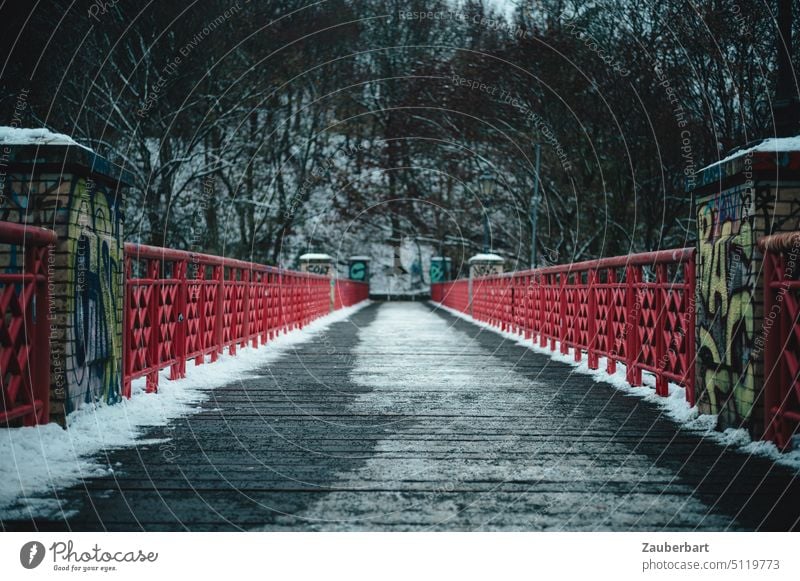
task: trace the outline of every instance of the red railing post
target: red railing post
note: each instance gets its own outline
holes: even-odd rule
[[[268,325],[268,340],[274,339],[277,335],[276,309],[278,290],[277,286],[278,272],[270,272],[268,280],[268,303],[267,319]]]
[[[248,269],[243,269],[241,275],[241,283],[243,295],[241,303],[242,305],[242,323],[241,332],[242,334],[240,346],[246,347],[249,341],[250,335],[250,296],[253,271],[249,267]]]
[[[606,332],[608,355],[606,363],[606,369],[607,373],[612,374],[616,373],[617,343],[617,337],[614,323],[616,308],[617,285],[618,283],[617,271],[614,267],[606,270],[607,290],[607,300],[608,314]]]
[[[175,260],[173,263],[173,277],[176,281],[176,290],[174,307],[175,327],[175,333],[172,339],[174,347],[174,353],[175,361],[171,367],[170,372],[170,379],[172,380],[185,377],[186,371],[186,344],[187,340],[186,325],[187,297],[187,270],[188,264],[186,260]]]
[[[542,334],[543,324],[541,317],[541,312],[540,305],[542,301],[542,276],[535,271],[532,273],[532,300],[529,323],[532,330],[531,339],[533,343],[539,342],[542,346],[543,332]]]
[[[684,266],[684,279],[686,283],[686,323],[685,327],[686,341],[686,377],[684,380],[686,399],[690,406],[694,406],[696,402],[696,394],[695,390],[696,382],[696,288],[696,273],[695,254],[693,251]]]
[[[50,253],[49,245],[44,245],[40,247],[31,244],[27,251],[28,256],[32,256],[32,263],[28,271],[37,275],[32,281],[35,291],[35,323],[32,355],[32,401],[40,401],[39,406],[35,414],[35,421],[40,424],[49,422],[50,384],[50,331],[48,322],[49,294],[49,277],[48,268]]]
[[[227,322],[225,323],[224,332],[227,331],[227,336],[224,342],[228,343],[228,351],[229,355],[235,355],[237,351],[237,346],[240,339],[238,335],[240,331],[239,293],[241,289],[239,278],[240,273],[240,269],[232,267],[228,267],[228,289],[226,289],[228,296],[229,313]]]
[[[639,307],[638,286],[640,270],[635,266],[627,266],[626,271],[626,319],[625,323],[626,337],[626,379],[631,386],[641,386],[641,372],[638,365],[639,353]]]
[[[653,307],[656,313],[654,334],[655,346],[655,361],[656,393],[661,396],[665,397],[669,395],[668,381],[664,373],[667,366],[667,347],[665,343],[665,332],[666,310],[668,302],[667,292],[670,292],[666,269],[666,264],[661,263],[655,265],[656,275],[653,297],[654,301]]]
[[[780,415],[780,383],[781,379],[780,360],[780,342],[778,338],[780,334],[780,328],[774,328],[781,325],[779,316],[769,329],[765,326],[764,373],[765,377],[764,396],[765,418],[765,438],[780,443],[781,436]],[[765,291],[764,302],[764,321],[769,320],[769,315],[774,312],[776,305],[776,292],[772,284],[777,278],[775,273],[783,271],[776,263],[782,260],[781,254],[766,252],[764,264]]]
[[[596,287],[598,283],[598,274],[596,269],[591,269],[588,274],[587,285],[588,283],[587,297],[588,301],[587,316],[587,342],[588,340],[587,351],[588,367],[591,369],[598,369],[598,355],[596,350],[597,338],[597,328],[596,324],[597,310],[597,304]]]
[[[160,259],[150,257],[147,261],[147,275],[151,290],[150,299],[148,303],[148,316],[150,323],[150,336],[148,340],[147,350],[148,364],[154,368],[146,375],[146,393],[155,393],[158,389],[158,376],[160,365],[160,342],[161,324],[159,303],[161,295],[160,272]]]
[[[570,274],[567,272],[562,272],[560,275],[560,310],[559,314],[560,322],[560,352],[563,354],[568,354],[569,348],[567,344],[568,332],[568,326],[567,307],[568,303],[567,296],[567,287]]]
[[[196,305],[198,316],[198,343],[200,352],[195,359],[195,365],[199,365],[204,363],[205,353],[209,346],[207,343],[208,329],[208,324],[206,312],[206,295],[207,291],[206,274],[206,266],[198,262],[194,278],[197,290]]]
[[[269,295],[269,279],[271,274],[267,268],[262,274],[259,289],[262,298],[261,305],[261,313],[258,314],[261,318],[261,344],[267,344],[269,337],[269,305],[268,301]]]
[[[588,298],[588,293],[584,292],[583,273],[579,270],[573,274],[574,287],[571,293],[568,293],[568,306],[571,298],[572,308],[572,324],[574,348],[573,358],[575,362],[580,362],[582,358],[582,350],[588,347],[581,340],[582,333],[581,324],[581,310],[583,306],[588,308],[588,304],[584,304],[584,296]]]
[[[521,278],[523,286],[520,287],[522,298],[521,302],[522,306],[520,310],[518,310],[517,321],[518,327],[524,339],[529,340],[531,337],[531,330],[528,322],[530,317],[530,304],[531,306],[530,296],[531,290],[530,285],[531,275],[527,274]]]
[[[278,303],[278,328],[281,333],[285,332],[286,328],[287,314],[287,293],[285,287],[285,277],[283,271],[280,271],[278,278],[278,294],[279,298]]]
[[[124,302],[123,311],[123,330],[122,345],[123,349],[122,353],[123,357],[123,378],[122,393],[123,397],[130,399],[132,388],[132,352],[130,344],[133,332],[133,324],[131,316],[131,310],[135,307],[132,303],[132,292],[131,288],[132,270],[131,260],[130,256],[125,255],[123,261],[123,273],[124,279],[123,298]]]
[[[211,359],[212,362],[216,361],[219,355],[223,353],[224,317],[224,306],[225,300],[224,296],[225,290],[225,267],[222,265],[215,265],[213,269],[213,277],[216,284],[214,332],[214,342],[217,348],[212,352]]]

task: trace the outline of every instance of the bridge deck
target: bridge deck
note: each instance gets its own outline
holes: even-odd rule
[[[250,529],[285,530],[600,530],[787,529],[796,527],[800,509],[797,484],[792,473],[766,460],[737,453],[678,428],[653,405],[635,398],[469,323],[419,303],[385,303],[367,307],[249,377],[213,391],[202,412],[174,422],[173,446],[167,456],[154,444],[109,453],[108,462],[116,471],[114,478],[95,478],[59,494],[73,512],[66,521],[37,521],[41,529],[103,530]],[[8,528],[31,527],[30,522],[4,523]],[[163,427],[148,436],[163,438]]]

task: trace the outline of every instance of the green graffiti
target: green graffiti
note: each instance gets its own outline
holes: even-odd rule
[[[349,278],[353,280],[362,281],[366,279],[367,270],[365,262],[355,262],[350,265],[349,272]]]
[[[444,281],[444,271],[440,262],[432,262],[430,268],[430,278],[432,283],[436,283]]]

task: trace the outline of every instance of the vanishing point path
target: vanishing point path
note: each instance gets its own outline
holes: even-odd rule
[[[174,445],[168,458],[152,444],[111,452],[104,460],[116,473],[58,493],[70,511],[66,521],[37,521],[32,525],[45,530],[685,530],[793,529],[798,526],[800,487],[791,472],[766,460],[734,452],[683,429],[661,415],[659,408],[492,333],[423,303],[383,303],[370,305],[286,353],[268,366],[211,392],[200,413],[174,421],[170,429]],[[7,528],[31,528],[32,522],[4,523]],[[163,427],[144,437],[163,438]]]

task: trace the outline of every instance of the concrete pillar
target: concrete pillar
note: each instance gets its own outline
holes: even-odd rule
[[[793,143],[787,139],[773,139],[751,149],[744,150],[719,163],[706,167],[695,176],[695,182],[688,184],[696,205],[698,247],[695,303],[696,307],[697,389],[698,406],[703,413],[719,414],[719,428],[747,426],[753,436],[760,437],[763,432],[763,410],[762,395],[764,383],[762,326],[763,320],[763,294],[762,257],[757,246],[758,239],[768,234],[798,230],[800,215],[800,151],[792,151]]]
[[[473,315],[473,279],[477,277],[486,276],[494,274],[501,274],[503,271],[504,259],[496,254],[477,254],[469,259],[469,282],[468,286],[469,306],[470,315]]]
[[[63,424],[67,413],[93,402],[115,403],[120,399],[122,382],[124,282],[123,191],[132,182],[130,174],[77,144],[67,145],[42,145],[10,144],[7,140],[3,146],[3,195],[0,201],[0,220],[54,229],[58,236],[50,276],[50,301],[48,317],[51,323],[50,390],[50,419]],[[54,141],[69,144],[69,137]]]
[[[335,271],[333,263],[333,259],[330,255],[317,253],[308,253],[300,256],[300,271],[328,276],[335,277]]]
[[[431,257],[430,268],[430,281],[432,284],[446,281],[451,279],[451,259],[449,258],[438,256]]]
[[[327,276],[330,278],[330,312],[335,311],[335,289],[336,271],[333,259],[330,255],[321,253],[307,253],[299,256],[300,264],[300,271]]]
[[[365,256],[350,256],[349,261],[348,277],[352,280],[369,283],[370,272],[369,271],[369,264],[372,258]]]

